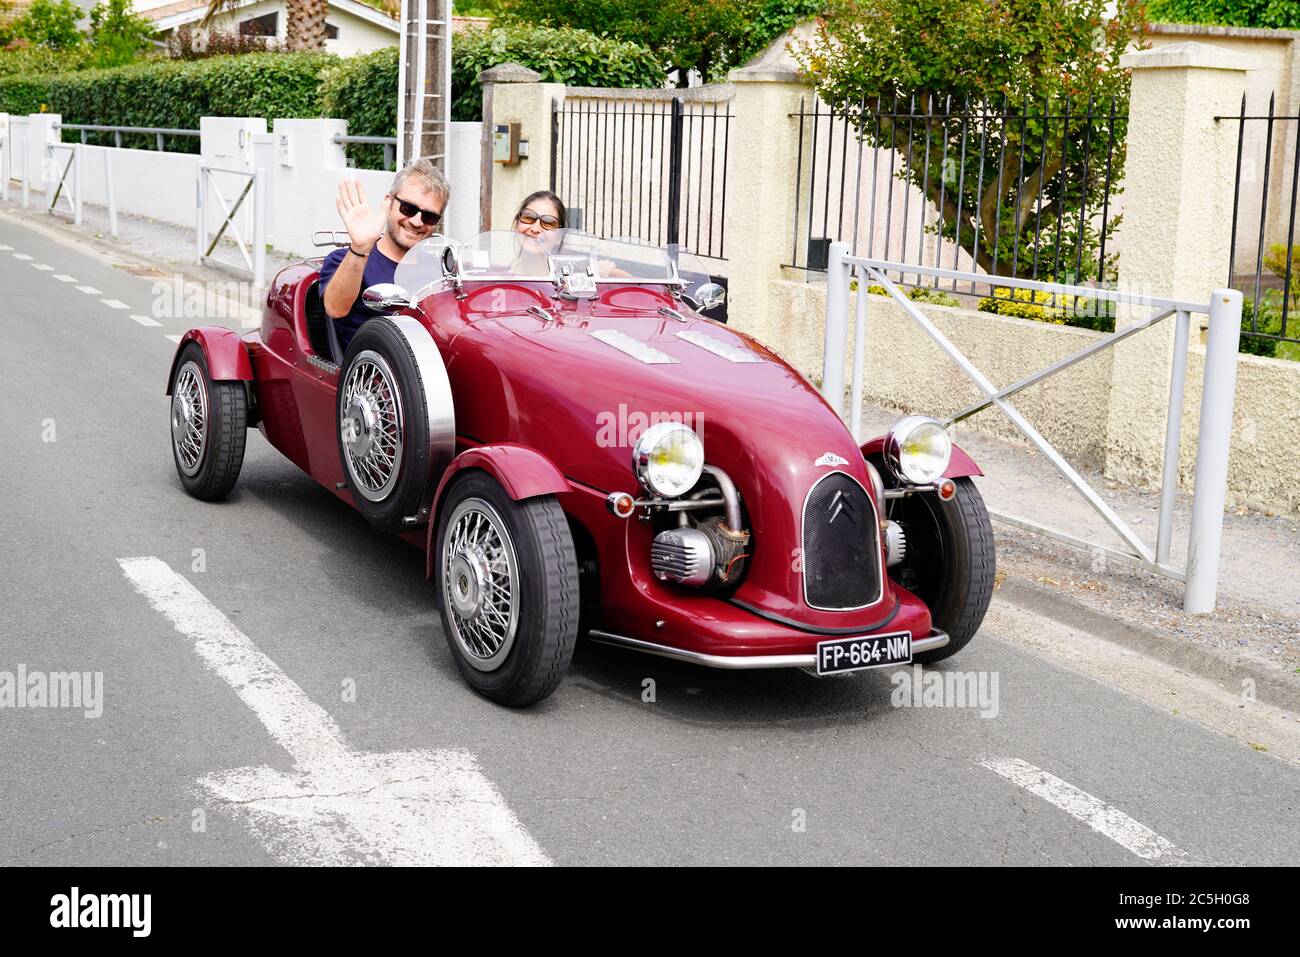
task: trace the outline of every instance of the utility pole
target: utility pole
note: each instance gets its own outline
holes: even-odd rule
[[[401,0],[402,31],[399,52],[399,72],[402,87],[398,90],[397,164],[398,170],[412,157],[426,157],[446,171],[451,98],[451,0]]]

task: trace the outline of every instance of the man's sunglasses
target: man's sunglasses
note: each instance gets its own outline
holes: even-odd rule
[[[442,214],[438,212],[425,210],[399,197],[395,197],[402,217],[408,219],[419,213],[423,224],[431,227],[438,224]]]
[[[560,227],[560,221],[556,216],[550,215],[541,215],[530,209],[525,209],[519,213],[518,220],[525,225],[531,225],[536,222],[540,221],[543,228],[547,230],[553,230]]]

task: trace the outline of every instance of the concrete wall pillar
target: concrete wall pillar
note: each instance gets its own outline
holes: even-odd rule
[[[781,341],[780,324],[787,318],[771,293],[772,283],[782,278],[782,265],[790,262],[792,241],[795,234],[796,189],[803,188],[794,176],[799,164],[799,119],[789,114],[798,113],[801,100],[809,104],[813,89],[800,81],[794,63],[784,51],[784,37],[748,65],[730,72],[729,80],[735,88],[731,134],[725,228],[730,277],[728,323],[765,341]],[[807,335],[818,336],[820,357],[820,332],[808,328]]]
[[[509,229],[512,218],[523,198],[536,190],[549,189],[551,185],[552,118],[554,102],[563,103],[565,84],[540,82],[540,74],[514,63],[499,65],[481,73],[479,79],[483,89],[483,123],[481,181],[481,229]],[[527,141],[528,157],[520,159],[518,165],[506,165],[492,160],[492,138],[493,126],[520,123],[520,141]]]
[[[1211,290],[1225,285],[1228,269],[1237,124],[1213,120],[1216,115],[1236,115],[1254,58],[1197,42],[1185,42],[1124,55],[1121,66],[1133,70],[1119,276],[1120,288],[1128,292],[1208,303]],[[1161,476],[1175,325],[1168,320],[1116,346],[1113,359],[1105,470],[1107,477],[1136,484],[1155,484]],[[1121,328],[1151,310],[1128,308],[1117,317]]]

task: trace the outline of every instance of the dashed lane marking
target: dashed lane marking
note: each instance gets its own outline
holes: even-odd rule
[[[156,557],[118,559],[123,571],[136,589],[191,645],[208,669],[222,679],[253,712],[269,734],[293,759],[294,769],[287,773],[265,766],[218,772],[199,779],[199,787],[213,800],[246,817],[249,828],[275,856],[288,863],[310,865],[371,863],[389,865],[543,865],[551,863],[480,769],[473,755],[463,750],[415,750],[380,754],[352,751],[336,721],[188,581]]]
[[[41,271],[51,271],[55,268],[51,265],[43,263],[38,263],[34,262],[30,264],[34,268]]]
[[[85,285],[75,287],[80,291],[89,295],[102,295],[102,291],[92,286]]]
[[[165,338],[176,344],[180,343],[182,336],[177,334],[166,334]]]
[[[1185,865],[1190,863],[1185,853],[1170,842],[1123,812],[1098,798],[1023,760],[1011,758],[980,761],[981,765],[1052,804],[1142,859],[1161,865]]]
[[[160,327],[162,324],[147,316],[136,314],[131,314],[130,318],[143,326],[150,327]]]
[[[55,280],[67,283],[75,283],[79,281],[75,278],[66,274],[57,274],[52,275]]]
[[[107,306],[114,309],[129,309],[130,306],[118,300],[105,298],[100,301]]]
[[[25,261],[30,261],[34,258],[31,255],[15,252],[14,251],[13,256],[16,260]]]

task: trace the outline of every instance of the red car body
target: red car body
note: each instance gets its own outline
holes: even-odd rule
[[[885,575],[884,535],[879,565],[883,586],[875,603],[852,611],[818,610],[804,601],[800,515],[813,485],[830,471],[843,471],[869,492],[877,521],[885,516],[863,457],[880,451],[880,438],[859,447],[837,413],[793,367],[753,338],[689,310],[667,285],[603,285],[594,299],[561,300],[548,282],[501,281],[442,288],[399,314],[415,317],[428,331],[443,358],[454,398],[456,456],[440,477],[427,526],[400,534],[430,555],[439,503],[451,479],[468,468],[488,472],[514,500],[553,494],[598,564],[599,599],[592,635],[631,647],[724,668],[811,664],[818,643],[833,637],[909,631],[916,652],[939,644],[926,603]],[[304,263],[285,268],[273,281],[260,329],[240,337],[227,329],[199,328],[184,336],[202,345],[212,379],[247,382],[251,417],[271,444],[328,490],[352,504],[340,462],[336,405],[340,370],[314,352],[306,318],[308,291],[317,278],[315,265]],[[643,493],[628,463],[637,425],[675,414],[685,415],[703,440],[708,464],[723,468],[738,487],[751,536],[743,582],[727,596],[659,580],[651,568],[652,525],[614,516],[605,504],[611,492]],[[645,364],[589,334],[612,328],[678,360],[671,364]],[[761,361],[735,362],[676,335],[693,330],[756,355]],[[980,475],[974,461],[954,447],[947,476]],[[614,441],[597,440],[612,425]],[[545,320],[528,307],[553,314]]]

